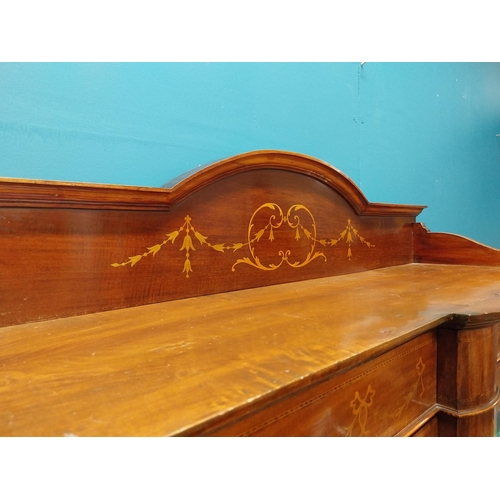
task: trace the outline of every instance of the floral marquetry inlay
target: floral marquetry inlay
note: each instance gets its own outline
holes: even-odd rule
[[[285,262],[290,266],[296,268],[303,267],[316,258],[321,257],[326,261],[326,256],[321,252],[315,250],[315,246],[318,241],[316,238],[316,224],[312,213],[303,205],[292,205],[285,215],[279,205],[272,203],[266,203],[257,209],[252,216],[248,226],[248,239],[246,243],[238,245],[249,247],[251,257],[244,257],[236,261],[233,265],[232,270],[235,271],[235,266],[242,263],[247,264],[262,270],[268,271],[277,269]],[[289,228],[295,232],[294,238],[298,241],[303,237],[307,238],[309,245],[309,250],[305,258],[301,261],[296,260],[292,262],[290,259],[291,253],[289,249],[284,250],[280,249],[277,254],[281,260],[278,264],[270,264],[266,265],[262,264],[256,252],[255,245],[259,240],[267,235],[269,241],[274,241],[274,230],[279,228],[285,223]],[[263,227],[255,228],[255,218],[259,212],[266,208],[278,212],[269,217],[268,223]],[[306,226],[302,224],[300,217],[297,213],[302,211],[309,219],[311,229],[309,231]]]
[[[160,251],[163,246],[169,242],[174,243],[181,233],[185,233],[182,239],[182,244],[179,251],[185,251],[185,261],[183,270],[187,278],[192,270],[190,258],[190,251],[196,250],[193,240],[193,236],[201,245],[205,245],[217,251],[224,252],[224,250],[230,248],[222,244],[213,245],[207,241],[208,238],[197,231],[191,223],[191,218],[188,214],[184,219],[184,224],[177,230],[170,233],[166,234],[166,238],[162,242],[146,249],[149,251],[128,258],[126,262],[110,264],[114,267],[126,266],[130,264],[132,267],[144,257],[150,255],[154,256]]]
[[[365,396],[361,398],[358,391],[355,392],[355,397],[350,403],[354,417],[353,420],[347,429],[346,436],[352,436],[356,435],[363,436],[367,436],[370,431],[366,428],[368,417],[368,412],[373,403],[373,399],[376,391],[372,389],[371,385],[368,385]],[[355,433],[355,429],[359,429],[359,434]]]
[[[247,246],[251,255],[237,259],[232,266],[233,272],[238,264],[246,264],[261,270],[268,271],[276,270],[285,263],[292,268],[302,268],[317,258],[328,259],[322,251],[317,250],[317,246],[327,247],[336,245],[341,242],[347,244],[347,257],[349,261],[353,255],[351,247],[356,239],[370,248],[375,246],[365,239],[353,225],[349,218],[347,224],[337,238],[328,238],[318,239],[316,222],[312,213],[307,207],[301,204],[292,205],[285,214],[280,205],[273,203],[264,203],[251,216],[247,230],[247,241],[228,245],[224,243],[211,244],[208,237],[196,230],[189,215],[185,216],[184,223],[179,229],[166,234],[166,238],[161,242],[147,248],[146,252],[130,257],[124,262],[110,264],[114,267],[129,266],[134,267],[143,257],[154,256],[169,242],[174,246],[176,239],[183,240],[179,250],[185,252],[185,258],[183,272],[188,277],[193,271],[191,263],[192,251],[196,251],[196,245],[205,246],[222,253],[231,250],[235,252]],[[279,228],[293,231],[294,239],[298,241],[305,238],[308,244],[307,254],[300,259],[292,258],[292,252],[290,248],[277,248],[277,262],[264,264],[258,256],[256,244],[265,239],[272,243],[276,240],[275,233]],[[262,222],[262,216],[266,210],[271,210],[271,215]]]
[[[396,418],[400,417],[404,410],[406,410],[410,404],[417,398],[422,398],[425,390],[424,381],[423,379],[425,367],[426,366],[423,362],[421,357],[420,357],[415,367],[416,371],[416,377],[415,381],[406,395],[404,399],[404,403],[399,407],[395,414]]]

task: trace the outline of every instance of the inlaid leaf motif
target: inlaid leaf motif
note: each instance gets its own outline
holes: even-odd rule
[[[348,245],[347,258],[348,256],[349,261],[353,255],[351,245],[355,241],[355,237],[359,239],[360,242],[371,248],[375,246],[368,241],[362,236],[360,235],[358,230],[352,225],[351,219],[348,219],[346,228],[341,232],[339,238],[330,240],[332,246],[336,244],[340,241],[345,239],[345,241]]]
[[[137,256],[129,257],[129,262],[131,263],[131,267],[132,267],[141,259],[143,255],[135,255]]]
[[[190,234],[186,234],[186,235],[184,238],[183,243],[180,249],[180,251],[185,250],[188,252],[190,251],[188,250],[195,250]]]
[[[157,244],[152,247],[148,247],[149,252],[147,253],[152,253],[153,256],[155,256],[157,252],[161,249],[162,245],[161,244]]]
[[[203,236],[202,234],[196,231],[194,232],[195,236],[201,244],[206,244],[207,237]]]
[[[191,223],[191,217],[187,214],[184,218],[184,224],[177,230],[166,234],[166,239],[162,242],[147,248],[148,252],[131,257],[126,261],[122,263],[114,263],[110,265],[113,267],[117,267],[129,265],[132,267],[143,257],[150,255],[154,257],[165,244],[169,242],[173,244],[181,232],[186,232],[185,233],[180,251],[186,251],[186,260],[184,266],[183,272],[186,273],[186,277],[189,277],[189,273],[193,271],[189,257],[189,252],[196,249],[190,233],[192,232],[201,245],[206,245],[219,252],[224,252],[225,248],[225,244],[219,244],[213,245],[208,242],[208,237],[197,231],[195,229]]]
[[[195,241],[202,245],[206,245],[216,251],[223,253],[231,248],[234,252],[248,246],[251,256],[239,259],[232,265],[233,272],[236,265],[242,263],[247,264],[262,270],[276,270],[285,262],[290,266],[296,268],[303,267],[318,257],[322,257],[326,262],[326,256],[321,252],[315,250],[315,244],[320,244],[324,247],[333,246],[342,240],[348,245],[347,254],[348,260],[352,258],[353,254],[351,246],[357,238],[363,244],[370,248],[375,246],[365,239],[353,225],[349,218],[347,224],[337,239],[316,239],[316,223],[313,215],[306,206],[299,204],[292,205],[285,215],[280,206],[274,203],[265,203],[258,208],[251,217],[248,227],[248,241],[244,243],[233,243],[231,247],[221,243],[213,244],[209,242],[209,238],[195,229],[192,223],[192,219],[188,214],[184,218],[184,223],[179,229],[166,234],[166,240],[147,248],[147,252],[130,257],[124,262],[110,264],[114,268],[128,265],[132,267],[144,257],[150,255],[155,256],[167,242],[174,244],[181,233],[185,233],[179,251],[186,251],[186,259],[183,270],[187,278],[193,271],[188,252],[196,250]],[[310,244],[307,255],[303,261],[288,260],[292,253],[290,249],[280,249],[278,255],[281,259],[280,263],[263,264],[256,253],[256,249],[253,244],[260,241],[269,228],[268,240],[273,243],[276,239],[274,229],[286,225],[295,232],[295,240],[301,240],[301,230]],[[275,213],[269,217],[267,225],[261,228],[251,236],[254,226],[253,221],[256,214],[264,208],[272,209]],[[304,226],[304,216],[308,221],[308,227]],[[300,211],[306,212],[305,217]],[[191,234],[194,234],[194,242]]]
[[[370,242],[361,237],[360,236],[360,241],[365,244],[369,247],[375,247],[375,245],[370,243]]]
[[[186,277],[189,277],[189,272],[193,272],[192,269],[190,260],[187,258],[186,258],[183,269],[183,272],[186,273]]]
[[[265,228],[263,229],[262,229],[255,234],[254,240],[258,242],[264,233],[265,232]]]
[[[166,242],[172,241],[172,245],[179,234],[179,231],[174,231],[174,232],[167,234],[167,238]]]

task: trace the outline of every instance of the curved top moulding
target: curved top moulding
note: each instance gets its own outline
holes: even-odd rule
[[[279,170],[301,174],[322,182],[343,197],[358,215],[416,217],[426,206],[374,203],[370,203],[351,179],[334,167],[323,161],[312,157],[297,153],[273,150],[263,150],[245,153],[218,161],[210,165],[192,170],[158,188],[50,181],[18,179],[0,179],[0,206],[106,209],[125,210],[168,211],[177,203],[198,191],[217,182],[244,172],[263,170]]]
[[[0,179],[0,238],[2,242],[1,280],[7,293],[0,322],[4,326],[217,293],[339,275],[413,262],[413,229],[416,217],[423,207],[369,203],[357,186],[346,176],[325,162],[301,154],[279,151],[255,151],[222,160],[177,179],[163,188],[155,188],[30,180]],[[421,259],[428,259],[435,246],[424,234],[419,238]]]
[[[221,160],[208,166],[203,166],[185,173],[162,186],[171,190],[173,204],[177,202],[194,192],[221,179],[246,171],[269,169],[282,170],[302,174],[319,180],[340,194],[351,206],[358,215],[393,216],[417,216],[426,206],[370,203],[354,182],[347,176],[331,165],[316,158],[298,153],[274,150],[263,150],[245,153]]]

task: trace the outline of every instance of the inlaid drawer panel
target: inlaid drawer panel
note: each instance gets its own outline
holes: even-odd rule
[[[282,399],[267,407],[209,434],[232,436],[238,435],[257,436],[386,436],[395,435],[418,420],[436,402],[436,332],[428,332],[358,367],[318,383]]]

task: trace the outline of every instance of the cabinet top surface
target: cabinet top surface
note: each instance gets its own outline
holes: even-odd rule
[[[43,322],[0,328],[0,435],[173,435],[198,427],[229,412],[251,406],[290,389],[304,387],[321,377],[356,365],[458,315],[490,321],[500,320],[500,268],[452,265],[410,264],[353,274],[219,294]]]

